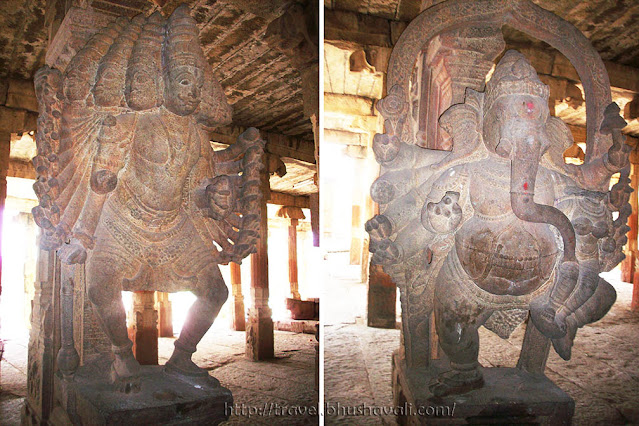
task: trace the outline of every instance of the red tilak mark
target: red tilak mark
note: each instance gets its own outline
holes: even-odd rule
[[[526,182],[524,182],[523,186],[524,190],[528,190],[528,183]]]
[[[526,108],[528,113],[532,112],[534,109],[534,104],[531,102],[527,102],[526,104]]]

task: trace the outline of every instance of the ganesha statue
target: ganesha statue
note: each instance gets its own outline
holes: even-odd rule
[[[37,73],[35,81],[40,110],[36,141],[39,155],[33,160],[39,176],[34,188],[41,202],[33,210],[35,221],[43,229],[42,248],[55,251],[63,264],[86,264],[86,293],[111,344],[114,357],[110,374],[114,385],[128,392],[139,390],[139,365],[132,352],[132,343],[128,337],[121,291],[143,290],[171,292],[189,290],[197,296],[165,369],[169,373],[208,378],[208,371],[198,368],[191,359],[197,345],[213,322],[229,294],[217,265],[240,261],[255,250],[260,220],[260,174],[264,142],[255,128],[248,129],[227,149],[214,151],[207,135],[208,128],[230,123],[232,113],[220,84],[216,81],[200,45],[196,23],[183,4],[166,20],[160,13],[130,19],[120,18],[92,36],[70,61],[63,72],[46,66]]]
[[[433,379],[428,387],[434,396],[463,393],[483,386],[483,374],[478,362],[479,342],[478,328],[482,325],[504,338],[529,317],[528,327],[534,327],[549,340],[560,357],[570,359],[573,340],[579,328],[604,316],[616,299],[615,289],[598,274],[611,269],[623,258],[621,248],[626,241],[628,206],[627,173],[609,192],[608,183],[613,174],[627,169],[629,149],[618,132],[625,124],[615,103],[607,106],[600,130],[613,135],[613,143],[605,154],[583,165],[564,164],[563,152],[574,143],[569,129],[559,118],[549,115],[549,91],[523,54],[510,49],[499,61],[483,92],[467,89],[464,102],[452,106],[439,117],[439,125],[453,138],[453,152],[428,150],[405,142],[393,132],[397,129],[387,120],[387,133],[375,137],[373,149],[384,173],[372,184],[371,197],[383,206],[380,213],[366,223],[374,263],[382,264],[402,290],[403,319],[410,323],[410,316],[423,315],[425,325],[432,313],[440,347],[450,362],[450,368]],[[401,110],[402,88],[396,85],[377,107],[386,116]],[[404,324],[404,340],[422,338],[417,331]],[[406,305],[407,298],[419,291],[418,307]],[[614,221],[612,212],[620,212]]]

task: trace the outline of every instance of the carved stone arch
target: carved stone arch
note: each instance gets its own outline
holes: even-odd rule
[[[612,101],[608,75],[602,60],[590,42],[575,26],[528,0],[450,0],[435,5],[425,10],[413,20],[402,34],[392,52],[389,63],[387,79],[387,87],[400,86],[407,93],[412,70],[424,45],[434,37],[444,32],[463,27],[491,24],[498,25],[507,25],[545,42],[557,49],[568,58],[575,68],[583,84],[586,100],[587,126],[587,149],[585,159],[586,163],[602,156],[612,144],[612,136],[603,134],[600,129],[604,116],[604,110]]]

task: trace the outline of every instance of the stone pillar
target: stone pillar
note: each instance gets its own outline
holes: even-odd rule
[[[628,225],[631,229],[628,233],[628,244],[625,252],[626,258],[622,263],[621,267],[622,271],[622,281],[633,282],[633,293],[631,307],[632,311],[639,311],[639,265],[636,263],[639,262],[638,237],[638,225],[639,179],[639,146],[635,146],[635,148],[630,155],[631,169],[630,176],[632,189],[634,190],[630,195],[629,201],[632,208],[632,213],[628,219]]]
[[[10,155],[10,149],[11,133],[7,132],[0,132],[0,242],[2,238],[3,215],[7,192],[7,173],[9,165]],[[1,272],[2,270],[2,259],[1,246],[0,249],[0,296],[2,292]]]
[[[248,312],[248,322],[246,328],[246,356],[250,359],[256,361],[274,358],[274,346],[273,323],[271,316],[272,312],[268,305],[269,289],[268,266],[268,222],[266,201],[270,198],[269,175],[267,171],[262,171],[262,181],[263,197],[261,207],[260,239],[257,244],[257,252],[251,255],[251,287],[252,305]]]
[[[7,132],[0,132],[0,244],[2,239],[3,214],[7,191],[7,183],[6,178],[9,165],[10,147],[11,133]],[[2,268],[2,257],[1,246],[0,248],[0,296],[1,298],[2,290],[1,274]],[[0,357],[1,357],[4,349],[3,342],[0,338]],[[0,368],[0,379],[1,377],[1,366]],[[0,325],[0,331],[1,329],[1,323]]]
[[[172,314],[172,304],[169,298],[169,293],[163,292],[155,292],[156,304],[156,309],[158,312],[158,329],[159,337],[173,337],[174,333],[173,331]]]
[[[381,265],[375,265],[371,264],[369,269],[368,292],[368,305],[367,326],[372,327],[394,329],[396,326],[396,287],[390,276],[383,271]]]
[[[319,192],[309,194],[309,200],[311,228],[313,236],[313,247],[320,247],[320,240],[319,209]]]
[[[627,235],[628,241],[624,251],[626,257],[621,264],[621,279],[625,282],[634,282],[634,278],[637,273],[636,269],[637,253],[638,249],[637,245],[638,229],[638,202],[639,178],[638,174],[639,170],[639,156],[636,147],[631,153],[630,158],[631,164],[630,177],[631,181],[630,185],[634,191],[630,195],[629,202],[632,208],[632,214],[629,216],[627,224],[630,229]]]
[[[40,424],[47,424],[54,407],[54,367],[60,340],[56,328],[56,302],[59,298],[53,298],[56,276],[59,280],[60,267],[54,253],[40,250],[36,274],[36,280],[31,323],[31,328],[28,351],[27,394],[23,411],[23,424],[31,425]]]
[[[634,311],[639,311],[639,273],[635,273],[633,281],[633,292],[631,304],[631,310]]]
[[[309,118],[312,124],[315,147],[315,157],[317,170],[316,183],[319,187],[319,61],[319,0],[309,0],[305,6],[299,3],[293,3],[289,5],[281,16],[270,23],[266,31],[265,40],[269,47],[288,56],[291,64],[300,73],[303,104],[303,111],[304,117]],[[313,243],[315,247],[319,247],[319,214],[313,219]]]
[[[350,265],[359,265],[362,261],[361,257],[362,251],[362,231],[363,227],[361,210],[361,206],[357,204],[352,204],[352,222],[351,235],[350,258]]]
[[[368,191],[364,188],[371,182],[364,179],[355,179],[352,184],[352,205],[351,210],[352,214],[351,231],[350,260],[350,265],[361,265],[362,261],[362,254],[364,234],[364,224],[365,220],[363,206],[364,196]],[[347,152],[353,159],[353,165],[356,170],[365,170],[366,166],[365,158],[367,151],[365,147],[353,146],[349,146]]]
[[[300,207],[284,206],[279,209],[276,215],[283,218],[287,218],[291,221],[288,230],[288,246],[289,268],[289,278],[291,297],[292,299],[301,300],[298,287],[298,274],[297,251],[297,227],[299,219],[306,219]]]
[[[241,271],[239,263],[230,262],[230,268],[231,282],[232,288],[233,304],[231,305],[233,322],[232,326],[235,331],[246,331],[246,323],[244,301],[241,285]]]
[[[301,300],[299,292],[297,258],[297,229],[298,219],[291,218],[288,233],[288,252],[289,260],[288,264],[289,268],[289,278],[291,297],[294,299]]]
[[[140,364],[145,365],[158,365],[158,312],[155,308],[155,291],[135,291],[133,294],[133,302],[132,325],[129,332],[133,345],[133,353]]]

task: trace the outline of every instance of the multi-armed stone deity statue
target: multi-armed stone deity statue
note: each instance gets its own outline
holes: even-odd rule
[[[197,296],[165,371],[187,376],[208,376],[208,372],[197,367],[190,359],[198,343],[213,323],[228,294],[217,264],[238,262],[254,250],[259,224],[259,176],[264,143],[256,129],[249,129],[228,149],[213,152],[205,128],[230,123],[232,112],[220,85],[214,78],[198,39],[198,29],[186,6],[178,7],[167,21],[159,13],[130,20],[121,18],[94,35],[69,63],[64,73],[46,66],[36,75],[36,89],[41,111],[37,136],[38,155],[34,160],[40,178],[34,186],[41,203],[33,212],[37,223],[43,228],[42,248],[57,251],[60,260],[68,264],[86,264],[86,292],[113,347],[112,381],[126,392],[137,390],[140,366],[133,356],[125,322],[125,312],[121,297],[121,290],[191,291]]]
[[[478,359],[479,343],[478,328],[482,325],[506,339],[530,314],[529,329],[536,329],[538,345],[548,338],[561,358],[569,359],[577,329],[604,316],[616,299],[615,289],[598,274],[611,269],[623,259],[621,248],[625,244],[629,212],[628,151],[619,129],[625,126],[616,104],[610,102],[610,88],[601,61],[583,36],[573,26],[526,1],[482,3],[448,1],[424,12],[405,32],[390,60],[389,95],[377,105],[385,120],[386,133],[375,136],[373,148],[383,171],[371,189],[372,198],[380,204],[381,213],[367,222],[374,262],[382,264],[402,290],[403,338],[408,366],[428,366],[431,355],[428,345],[430,317],[433,313],[439,344],[451,365],[430,380],[430,393],[435,396],[464,393],[485,385]],[[416,145],[410,124],[415,111],[408,101],[409,78],[421,40],[447,27],[458,28],[466,20],[470,26],[499,27],[502,21],[545,39],[569,57],[581,75],[586,93],[589,135],[586,162],[581,166],[565,164],[562,152],[574,144],[570,130],[560,119],[549,115],[549,90],[524,56],[512,49],[504,54],[482,92],[467,88],[463,102],[452,105],[439,118],[439,124],[453,140],[453,152],[428,150]],[[547,351],[536,348],[541,353],[536,372],[543,372]],[[621,171],[620,182],[608,190],[611,175]],[[521,352],[537,350],[528,341]]]

